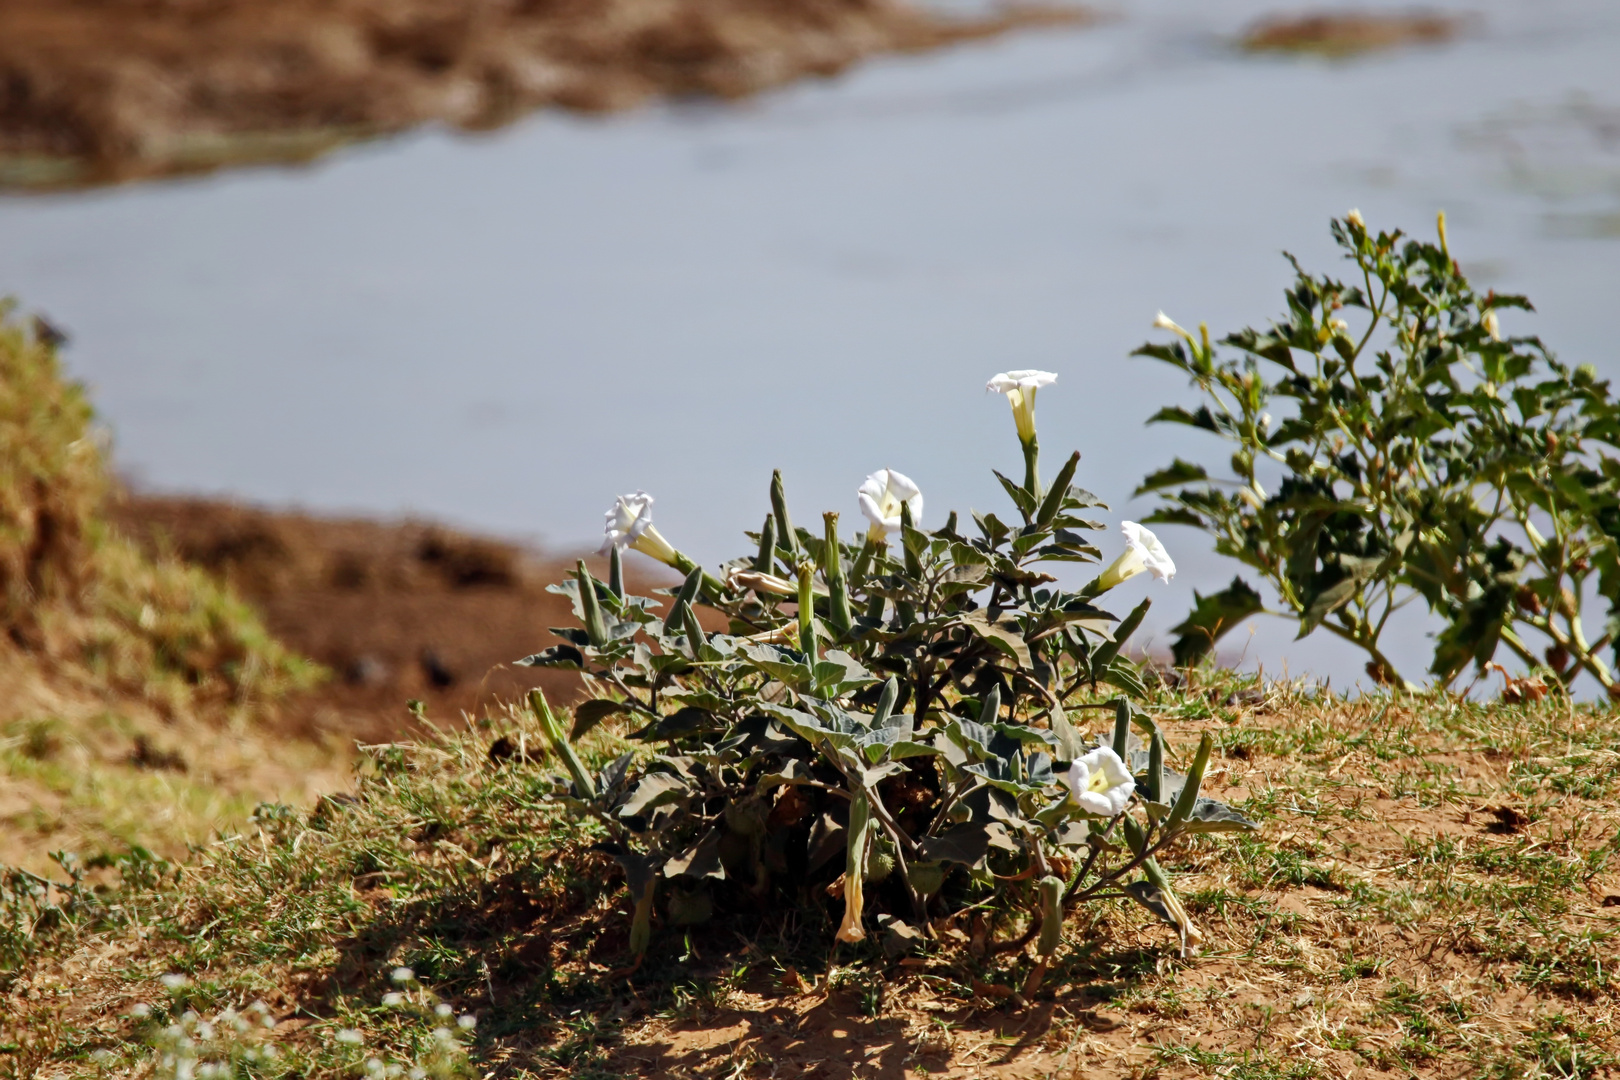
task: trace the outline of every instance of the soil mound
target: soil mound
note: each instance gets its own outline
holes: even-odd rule
[[[573,624],[566,599],[545,591],[545,585],[561,581],[573,565],[505,542],[468,535],[432,523],[331,519],[191,498],[130,497],[114,513],[120,528],[154,554],[165,553],[215,574],[255,607],[278,642],[330,669],[333,678],[316,690],[283,698],[271,723],[294,736],[370,740],[390,739],[414,728],[407,702],[418,699],[438,723],[520,697],[529,687],[542,686],[553,700],[566,703],[578,695],[578,676],[511,667],[511,662],[558,642],[547,628]],[[653,584],[632,575],[632,583],[644,593]]]
[[[591,112],[627,108],[660,94],[740,97],[808,75],[830,75],[875,52],[926,50],[1028,24],[1083,19],[1078,9],[1020,8],[981,18],[950,18],[895,0],[11,0],[0,8],[0,184],[45,186],[106,181],[253,161],[306,159],[342,142],[434,121],[475,129],[496,125],[535,107],[550,105]]]

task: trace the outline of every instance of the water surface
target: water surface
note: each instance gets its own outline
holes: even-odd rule
[[[1194,435],[1143,427],[1149,413],[1188,394],[1175,372],[1126,355],[1147,336],[1156,309],[1222,331],[1275,315],[1289,274],[1280,249],[1331,268],[1327,219],[1357,205],[1372,225],[1430,229],[1437,208],[1449,211],[1452,247],[1481,284],[1531,294],[1540,314],[1504,320],[1619,378],[1613,297],[1620,263],[1620,8],[1600,0],[1482,0],[1448,6],[1477,17],[1458,42],[1344,61],[1239,55],[1226,43],[1269,3],[1135,1],[1100,28],[1027,34],[935,55],[877,60],[834,82],[804,85],[742,105],[677,104],[604,120],[544,114],[490,136],[429,132],[345,152],[311,169],[254,171],[92,193],[0,198],[0,292],[14,293],[73,332],[69,359],[115,431],[120,465],[145,485],[327,510],[427,514],[564,547],[592,541],[613,492],[645,488],[657,495],[660,528],[701,559],[729,556],[763,514],[770,469],[782,467],[801,523],[832,507],[857,517],[853,491],[867,471],[890,465],[919,480],[936,523],[946,508],[997,508],[1004,499],[987,470],[1018,468],[1008,409],[981,391],[990,373],[1021,366],[1061,372],[1038,410],[1048,456],[1083,450],[1082,481],[1130,517],[1148,512],[1129,495],[1143,473],[1201,445]],[[1234,572],[1193,531],[1164,530],[1184,572],[1158,598],[1150,633],[1180,620],[1193,588],[1218,589]],[[1360,661],[1325,638],[1294,644],[1280,622],[1235,645],[1252,661],[1352,679]],[[1421,672],[1428,646],[1414,624],[1399,642]]]

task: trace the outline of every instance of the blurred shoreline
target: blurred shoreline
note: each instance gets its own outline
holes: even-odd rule
[[[455,0],[194,0],[141,4],[16,0],[0,9],[0,189],[77,187],[241,165],[309,161],[339,146],[436,122],[467,130],[491,129],[544,106],[596,114],[627,109],[659,97],[741,98],[809,76],[831,77],[870,55],[931,50],[1025,26],[1088,21],[1090,13],[1073,6],[1025,5],[954,15],[897,0],[646,0],[478,2]]]

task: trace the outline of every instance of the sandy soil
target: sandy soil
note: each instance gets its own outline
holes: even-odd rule
[[[663,94],[736,98],[809,75],[828,76],[873,53],[930,49],[1031,24],[1083,20],[1076,8],[1022,7],[978,19],[945,18],[897,0],[9,0],[0,7],[0,185],[42,186],[97,182],[258,160],[289,160],[313,156],[339,143],[430,122],[482,129],[548,104],[591,113],[626,108]]]

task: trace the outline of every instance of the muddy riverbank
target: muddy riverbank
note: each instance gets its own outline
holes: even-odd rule
[[[491,128],[535,108],[551,106],[586,112],[618,111],[660,96],[742,97],[807,76],[828,76],[874,53],[927,50],[1032,24],[1085,20],[1076,7],[1016,7],[977,17],[950,17],[896,0],[224,0],[15,0],[0,8],[0,186],[63,186],[216,168],[228,164],[306,159],[340,144],[434,122],[471,129]]]

